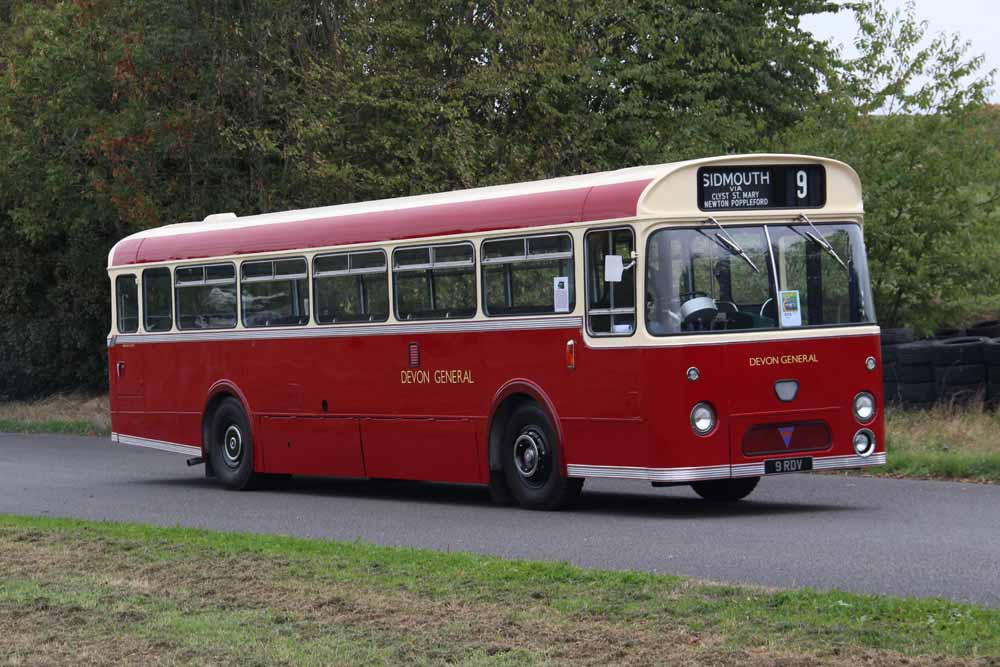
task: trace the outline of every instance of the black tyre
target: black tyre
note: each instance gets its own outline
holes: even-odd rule
[[[239,490],[252,488],[256,481],[253,468],[253,440],[249,422],[240,402],[233,398],[226,398],[218,406],[212,418],[209,436],[209,455],[216,477],[228,488]]]
[[[913,341],[913,330],[910,328],[881,328],[881,342],[883,346],[892,345],[896,345],[906,343]]]
[[[883,365],[886,366],[896,362],[898,358],[898,350],[900,346],[896,345],[887,345],[883,344],[881,347],[881,356]]]
[[[939,340],[951,339],[952,338],[961,337],[965,335],[965,330],[960,328],[942,327],[935,330],[934,335],[934,339]]]
[[[756,487],[760,479],[759,477],[742,478],[696,482],[691,484],[692,489],[705,500],[712,502],[736,502],[748,496]]]
[[[561,473],[563,460],[555,432],[545,412],[534,403],[519,407],[511,417],[505,433],[502,456],[504,473],[509,490],[517,502],[528,509],[553,510],[565,508],[578,498],[583,485],[583,479],[566,477]]]
[[[903,401],[908,404],[933,402],[937,397],[937,385],[933,382],[925,382],[927,383],[900,384],[899,389],[900,395]]]
[[[933,343],[929,341],[919,341],[899,346],[896,351],[896,354],[898,363],[908,365],[929,365],[933,363],[933,354],[932,349]]]
[[[962,364],[943,367],[934,367],[933,372],[934,380],[943,386],[951,386],[977,384],[984,382],[986,377],[985,368],[982,364]]]
[[[895,371],[898,382],[905,383],[920,383],[935,381],[934,367],[930,365],[911,365],[897,364]]]
[[[896,363],[883,363],[883,382],[890,382],[894,383],[899,381],[898,371]]]
[[[934,366],[940,366],[983,364],[983,339],[972,337],[957,337],[934,343],[932,352]]]
[[[988,320],[975,323],[967,329],[967,336],[985,337],[989,338],[1000,337],[1000,320]]]
[[[894,403],[901,400],[898,383],[893,382],[884,382],[883,386],[884,396],[885,403]]]
[[[968,405],[984,397],[985,393],[985,386],[976,382],[975,384],[957,385],[944,386],[940,391],[938,401],[941,403],[953,405]]]
[[[1000,381],[1000,337],[996,337],[983,342],[983,352],[984,362],[988,365],[995,368],[998,381]]]

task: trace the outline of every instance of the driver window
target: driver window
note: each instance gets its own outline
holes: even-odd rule
[[[709,228],[660,230],[651,235],[646,258],[646,321],[649,332],[654,335],[710,331],[773,328],[776,323],[766,239],[761,227],[742,228],[734,227],[726,230],[724,243],[721,231]],[[732,244],[745,254],[736,252]]]
[[[634,234],[631,228],[590,231],[586,236],[588,328],[591,334],[597,336],[631,335],[635,330],[636,315],[635,306],[635,267],[632,257],[634,249]],[[609,255],[618,255],[626,268],[622,273],[621,280],[616,282],[605,281],[605,257]]]

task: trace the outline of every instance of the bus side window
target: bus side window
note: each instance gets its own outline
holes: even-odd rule
[[[215,264],[198,266],[180,267],[175,270],[175,300],[177,312],[176,322],[179,329],[203,329],[232,328],[236,326],[237,310],[237,301],[235,267],[231,264]]]
[[[170,270],[166,267],[143,270],[143,308],[144,330],[150,332],[169,331],[172,327],[172,290]]]
[[[634,234],[631,228],[616,228],[614,229],[589,231],[585,239],[586,249],[587,310],[588,327],[591,334],[599,336],[630,335],[635,332],[636,320],[635,297],[635,265],[630,266],[634,249]],[[620,282],[609,282],[605,280],[605,258],[608,254],[621,256],[623,266],[628,267],[623,271]]]
[[[487,316],[501,316],[571,312],[575,306],[574,269],[572,239],[568,233],[488,240],[482,244],[482,272],[484,307]],[[555,290],[558,282],[560,291]]]
[[[136,277],[133,273],[117,277],[116,281],[117,317],[117,328],[119,333],[134,333],[138,331],[139,316],[138,311],[138,294]]]
[[[315,313],[316,323],[323,324],[377,321],[382,322],[388,318],[388,287],[386,255],[380,250],[317,256],[313,266]]]
[[[303,257],[286,259],[244,262],[241,267],[241,296],[243,324],[247,327],[297,326],[307,324],[309,319],[307,262]]]
[[[396,317],[400,320],[468,318],[475,316],[476,310],[474,249],[470,242],[444,245],[402,248],[396,249],[393,254],[393,275]]]

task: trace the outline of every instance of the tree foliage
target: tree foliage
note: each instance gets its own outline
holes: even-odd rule
[[[957,323],[976,314],[995,312],[1000,303],[998,258],[1000,254],[1000,152],[997,145],[997,114],[985,105],[994,72],[982,73],[983,57],[970,55],[970,45],[955,35],[930,35],[927,24],[916,19],[913,5],[888,13],[880,1],[858,8],[857,58],[849,61],[833,85],[824,108],[795,126],[777,142],[782,148],[840,158],[858,170],[865,188],[866,238],[877,312],[884,326],[912,325],[925,332],[943,324]]]
[[[109,322],[109,285],[105,270],[107,252],[116,240],[138,230],[226,211],[249,214],[579,173],[781,145],[841,156],[860,167],[868,188],[880,308],[902,289],[900,320],[926,295],[912,279],[912,239],[939,239],[929,220],[960,220],[972,235],[980,211],[955,194],[975,182],[968,166],[982,146],[967,139],[983,89],[963,87],[979,63],[946,59],[949,44],[942,43],[920,62],[938,67],[928,94],[914,93],[895,59],[907,44],[887,38],[888,15],[871,13],[864,58],[848,64],[800,26],[801,17],[839,8],[829,0],[607,0],[390,2],[374,0],[0,0],[0,314],[0,394],[28,395],[105,384],[104,340]],[[938,176],[941,151],[965,166],[934,182],[942,201],[911,205],[904,192],[930,192],[920,169]],[[926,271],[946,301],[964,277],[933,275]],[[881,222],[896,215],[908,220],[906,252],[891,245],[904,227]],[[891,96],[903,101],[885,124],[876,115]],[[934,145],[920,140],[931,132],[949,137]],[[907,172],[889,181],[890,165]]]

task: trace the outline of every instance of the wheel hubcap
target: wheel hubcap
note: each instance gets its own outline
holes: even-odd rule
[[[223,454],[226,465],[233,468],[238,467],[242,459],[243,453],[243,444],[241,431],[236,425],[230,425],[225,432],[223,442]]]
[[[519,434],[514,443],[513,450],[513,457],[515,468],[520,476],[528,483],[535,486],[544,484],[548,467],[548,450],[546,440],[543,434],[534,427],[528,427]]]

